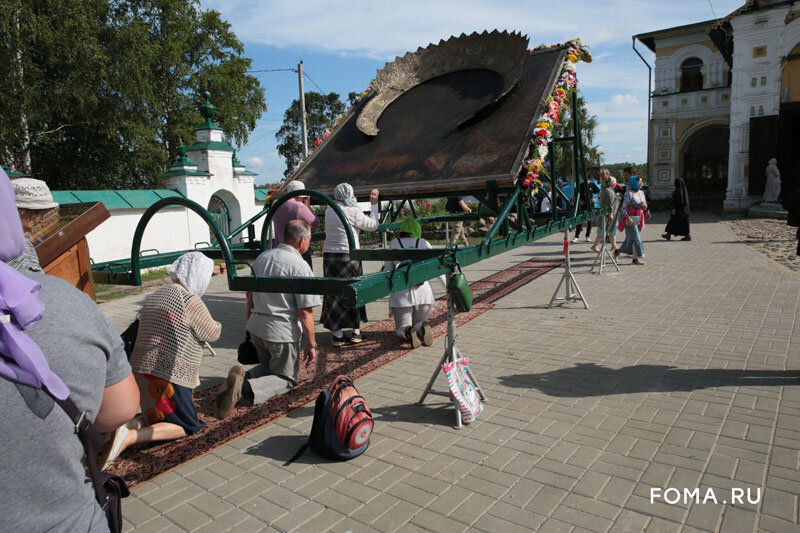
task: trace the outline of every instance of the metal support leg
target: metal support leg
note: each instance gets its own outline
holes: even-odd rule
[[[567,246],[565,258],[565,266],[564,273],[555,290],[549,305],[551,307],[558,301],[562,301],[566,303],[572,301],[581,301],[586,309],[590,309],[582,293],[572,272],[570,254],[568,243],[568,230],[565,230],[564,238],[567,240]],[[565,290],[565,297],[559,297],[557,295],[563,283]]]
[[[594,272],[595,267],[599,267],[597,273],[601,275],[609,259],[619,273],[620,269],[615,258],[608,248],[606,240],[608,233],[608,228],[606,228],[606,234],[603,236],[602,241],[601,249],[594,261],[590,270],[590,272]]]
[[[448,389],[447,391],[442,391],[434,390],[434,385],[444,363],[451,362],[455,362],[462,357],[461,353],[457,345],[457,336],[456,313],[454,304],[448,293],[447,298],[448,328],[445,351],[418,402],[418,405],[422,405],[427,395],[430,394],[449,397],[454,404],[456,415],[456,422],[453,428],[460,429],[463,427],[462,422],[461,413],[457,402]],[[472,382],[482,401],[486,401],[486,397],[474,375],[471,369],[467,366],[467,375]],[[452,275],[447,273],[446,277],[448,284]]]

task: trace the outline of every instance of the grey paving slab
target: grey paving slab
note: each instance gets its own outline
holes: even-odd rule
[[[414,404],[443,350],[442,338],[357,381],[377,415],[372,445],[363,457],[338,465],[311,456],[302,464],[284,466],[286,451],[261,444],[273,437],[309,433],[311,410],[300,411],[134,489],[123,505],[127,531],[197,530],[358,531],[798,531],[800,480],[800,330],[797,326],[800,276],[739,243],[727,225],[701,216],[693,222],[693,242],[662,241],[657,237],[663,226],[654,221],[644,232],[646,264],[639,267],[622,258],[621,273],[597,275],[588,272],[593,256],[585,243],[573,245],[576,277],[591,307],[546,307],[562,272],[553,271],[501,299],[492,310],[459,328],[459,342],[490,400],[475,423],[459,431],[452,429],[454,414],[444,398],[431,398],[421,407]],[[223,322],[223,337],[214,345],[218,357],[205,357],[201,369],[203,386],[214,385],[226,374],[244,330],[243,295],[228,292],[223,279],[215,278],[205,299],[213,315]],[[534,256],[555,258],[561,253],[559,235],[466,268],[471,282]],[[102,303],[100,307],[120,330],[131,320],[143,296]],[[732,504],[732,494],[739,489],[760,490],[758,501]],[[371,320],[387,317],[386,299],[368,305]],[[651,489],[674,489],[680,500],[671,504],[673,492],[651,501]],[[711,488],[719,502],[701,501]]]

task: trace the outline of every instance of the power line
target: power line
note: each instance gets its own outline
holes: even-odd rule
[[[282,69],[269,69],[253,70],[249,70],[245,72],[248,73],[253,73],[272,72],[279,72],[286,71],[297,72],[297,69],[291,68],[284,68]]]
[[[322,94],[326,94],[324,90],[312,79],[308,73],[304,71],[304,74],[311,82]]]
[[[713,7],[712,0],[708,0],[708,2],[713,16],[716,20],[718,18]]]

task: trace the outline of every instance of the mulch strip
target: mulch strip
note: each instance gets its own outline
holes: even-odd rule
[[[346,374],[358,379],[410,353],[412,349],[396,337],[393,319],[386,319],[362,328],[366,339],[362,344],[337,348],[327,345],[320,348],[315,368],[308,370],[301,368],[298,386],[289,393],[276,397],[261,405],[249,407],[237,407],[227,419],[219,420],[214,417],[214,399],[218,386],[196,391],[194,398],[199,417],[207,424],[204,429],[191,436],[174,441],[133,446],[117,459],[109,471],[122,476],[131,488],[247,434],[315,400],[319,391],[329,385],[336,376]],[[563,264],[561,260],[533,258],[471,284],[475,299],[471,311],[457,314],[457,325],[462,325],[493,308],[494,302],[532,280]],[[439,298],[429,318],[435,337],[444,336],[447,330],[446,301]]]

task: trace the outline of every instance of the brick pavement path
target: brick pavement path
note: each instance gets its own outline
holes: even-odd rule
[[[311,405],[136,488],[122,506],[128,530],[140,531],[468,531],[799,531],[800,457],[800,330],[796,329],[800,276],[738,243],[727,225],[710,220],[694,220],[692,243],[660,241],[661,223],[645,230],[646,266],[635,266],[623,259],[622,274],[589,275],[587,244],[574,245],[578,281],[592,308],[587,311],[574,304],[558,309],[545,308],[561,272],[553,271],[499,301],[497,308],[461,327],[459,341],[490,400],[479,420],[461,431],[452,430],[453,410],[442,398],[429,399],[424,407],[414,405],[444,347],[441,340],[357,381],[376,414],[376,429],[369,452],[352,462],[330,463],[307,453],[296,464],[282,466],[310,432]],[[225,322],[218,358],[206,358],[202,370],[205,383],[214,383],[226,371],[242,330],[241,296],[222,291],[221,280],[214,280],[208,299],[213,313]],[[471,281],[535,254],[559,254],[560,238],[555,237],[476,265],[466,271]],[[650,502],[651,488],[667,488],[713,490],[720,504]],[[133,303],[125,300],[100,306],[119,328],[129,322]],[[761,493],[757,504],[728,505],[733,487]],[[373,319],[386,317],[385,301],[369,306]]]

